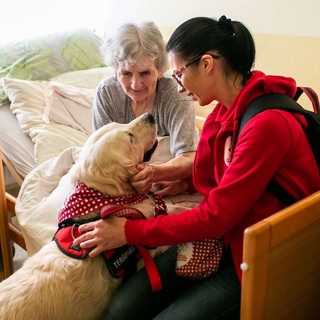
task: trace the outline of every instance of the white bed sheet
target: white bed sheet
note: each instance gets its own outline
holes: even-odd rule
[[[51,241],[57,229],[57,221],[58,213],[66,198],[73,186],[70,181],[69,170],[76,160],[80,152],[81,148],[77,147],[71,147],[62,152],[59,156],[48,160],[38,166],[26,176],[19,193],[16,204],[16,213],[18,221],[26,243],[26,247],[29,255],[33,255],[44,245]]]

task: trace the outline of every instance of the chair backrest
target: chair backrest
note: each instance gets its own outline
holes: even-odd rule
[[[0,281],[10,276],[14,272],[13,265],[13,259],[12,244],[15,243],[24,249],[26,249],[26,247],[23,235],[20,229],[16,225],[11,222],[11,218],[15,215],[15,204],[16,200],[15,197],[6,192],[5,187],[3,163],[2,153],[0,149],[0,255]]]
[[[246,229],[244,235],[244,248],[242,269],[243,273],[241,308],[241,319],[246,320],[309,319],[320,319],[320,209],[320,191]]]
[[[2,154],[0,149],[0,240],[1,256],[0,281],[7,277],[13,273],[13,265],[11,248],[9,230],[9,218],[8,214],[5,187],[3,168],[3,161],[1,156]]]
[[[198,128],[200,135],[202,130],[202,129],[204,125],[206,118],[198,115],[196,115],[196,127]]]

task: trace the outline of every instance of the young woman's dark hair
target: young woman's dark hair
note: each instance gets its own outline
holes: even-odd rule
[[[255,56],[255,48],[254,41],[250,32],[241,22],[233,21],[223,16],[218,21],[214,19],[206,17],[199,17],[193,18],[180,25],[174,32],[170,38],[166,46],[168,52],[172,52],[178,55],[185,61],[190,61],[195,58],[209,52],[214,52],[224,59],[226,63],[227,72],[228,68],[242,75],[244,84],[251,75],[251,70],[254,64]]]

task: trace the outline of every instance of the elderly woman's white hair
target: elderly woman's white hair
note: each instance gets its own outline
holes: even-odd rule
[[[127,66],[134,64],[143,65],[148,60],[154,60],[155,65],[159,72],[165,72],[169,68],[167,54],[164,40],[160,31],[154,22],[145,22],[140,24],[127,23],[118,28],[112,36],[105,39],[101,49],[102,54],[106,65],[113,67],[116,71],[118,68],[119,62],[123,63]]]

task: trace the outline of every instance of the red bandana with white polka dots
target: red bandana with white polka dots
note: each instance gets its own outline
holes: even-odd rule
[[[69,195],[63,207],[59,213],[58,220],[59,226],[61,222],[66,220],[75,218],[95,211],[99,211],[105,206],[119,207],[123,207],[127,204],[135,204],[141,202],[147,198],[149,198],[154,204],[156,209],[158,208],[162,209],[166,212],[166,207],[164,202],[162,198],[157,195],[152,193],[144,194],[135,194],[117,197],[112,197],[104,194],[95,189],[89,188],[83,183],[79,183],[75,188],[73,192]]]

